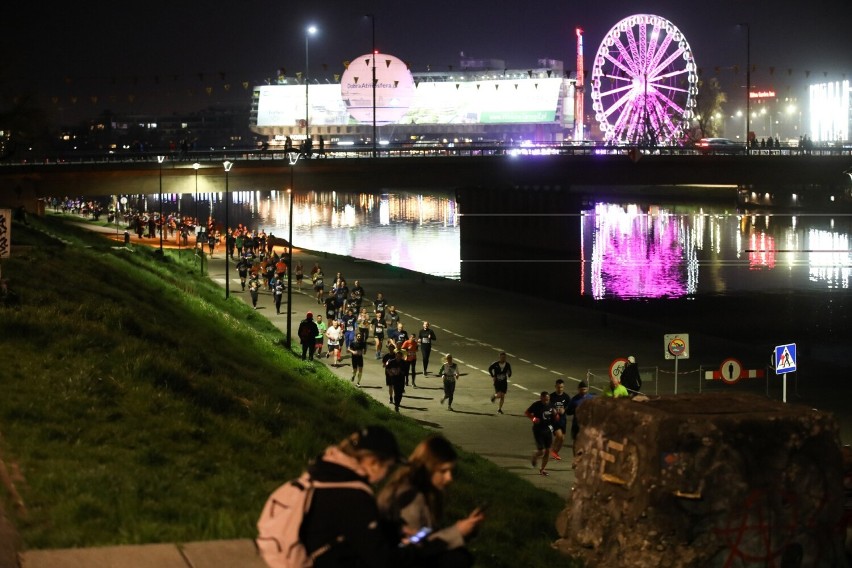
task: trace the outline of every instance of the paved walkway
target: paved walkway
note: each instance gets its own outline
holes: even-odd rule
[[[743,357],[747,347],[698,335],[694,329],[664,329],[651,324],[628,323],[590,310],[418,274],[383,265],[346,258],[295,251],[293,260],[301,260],[307,274],[316,260],[322,267],[328,285],[337,271],[343,274],[350,286],[358,279],[370,301],[381,290],[391,305],[396,306],[408,331],[418,331],[423,321],[428,319],[438,338],[433,348],[430,370],[436,372],[445,353],[452,353],[461,370],[452,413],[439,402],[442,395],[440,379],[433,375],[417,378],[418,388],[407,388],[400,413],[441,434],[468,451],[476,453],[542,488],[565,499],[574,481],[569,446],[562,451],[565,460],[549,462],[550,477],[542,477],[530,464],[533,442],[530,425],[523,413],[542,390],[552,391],[556,378],[564,378],[567,392],[572,394],[589,369],[607,369],[613,358],[635,355],[641,367],[658,367],[671,371],[674,363],[664,359],[662,334],[687,331],[698,358],[680,362],[681,392],[699,390],[697,370],[700,361],[715,364],[730,356]],[[158,545],[61,551],[35,551],[24,554],[27,567],[48,568],[148,567],[258,566],[251,540],[172,545]],[[493,387],[485,369],[505,350],[514,371],[502,416],[490,401]],[[364,390],[389,407],[382,366],[367,352],[362,383]],[[296,328],[308,309],[321,314],[307,278],[301,291],[293,289],[292,340],[297,343]],[[286,325],[286,305],[278,316],[270,292],[262,292],[257,310],[283,330]],[[225,288],[224,254],[218,251],[205,264],[205,273]],[[250,304],[249,293],[241,291],[237,273],[231,264],[231,297]],[[346,358],[341,367],[329,369],[349,384],[352,370]],[[752,383],[754,392],[764,392],[764,382]],[[159,246],[159,239],[144,239],[144,244]],[[233,563],[220,561],[227,557],[241,560]]]

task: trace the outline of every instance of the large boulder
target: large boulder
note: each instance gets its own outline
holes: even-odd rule
[[[674,567],[847,566],[844,550],[842,463],[837,423],[830,414],[749,395],[706,394],[664,396],[650,400],[598,398],[587,401],[577,409],[581,430],[576,442],[576,484],[556,525],[561,537],[555,544],[563,553],[583,558],[587,566]]]

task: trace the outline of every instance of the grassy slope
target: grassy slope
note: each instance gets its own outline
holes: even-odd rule
[[[35,228],[62,235],[70,244],[17,224],[13,227],[14,243],[33,247],[3,262],[3,273],[21,299],[18,309],[0,308],[0,450],[6,462],[19,465],[25,479],[19,483],[28,513],[15,520],[28,549],[252,537],[257,516],[268,493],[284,480],[298,474],[308,460],[364,423],[384,423],[396,432],[406,452],[427,432],[410,420],[395,415],[358,390],[330,375],[321,364],[305,363],[284,352],[280,331],[241,302],[225,302],[220,288],[198,276],[192,265],[167,252],[165,261],[143,246],[127,252],[98,236],[63,227],[55,218],[31,219]],[[567,563],[547,546],[556,536],[552,525],[562,502],[473,454],[464,454],[451,492],[449,518],[455,518],[485,499],[493,503],[486,526],[472,545],[482,566],[553,566]]]

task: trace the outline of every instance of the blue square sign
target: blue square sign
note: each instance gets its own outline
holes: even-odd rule
[[[795,372],[797,367],[796,358],[796,343],[791,344],[775,346],[775,370],[777,375]]]

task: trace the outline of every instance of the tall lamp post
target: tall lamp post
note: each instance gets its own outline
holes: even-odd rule
[[[159,253],[162,257],[163,253],[163,232],[164,228],[163,215],[162,174],[162,165],[166,156],[158,155],[157,159],[159,166],[159,230],[160,234]]]
[[[201,166],[198,162],[194,162],[192,166],[195,171],[195,201],[194,199],[195,207],[195,216],[194,218],[196,238],[196,249],[198,249],[198,243],[199,235],[198,231],[199,227],[198,214],[198,171]],[[203,243],[201,249],[201,273],[203,276]]]
[[[287,292],[287,304],[286,345],[288,349],[292,349],[291,340],[292,310],[292,283],[293,261],[293,204],[294,182],[294,168],[300,156],[298,153],[288,153],[290,169],[290,187],[287,192],[289,197],[289,225],[288,248]]]
[[[228,245],[229,223],[229,203],[230,199],[229,190],[229,173],[234,164],[233,162],[227,160],[223,162],[226,177],[225,198],[225,285],[225,298],[228,299],[230,291],[229,268]]]
[[[374,159],[377,155],[377,137],[376,114],[376,89],[377,85],[376,72],[376,57],[375,34],[375,15],[371,13],[365,16],[371,19],[372,39],[371,47],[372,73],[372,156]]]
[[[750,151],[750,141],[749,137],[750,133],[750,119],[751,115],[750,110],[751,86],[751,75],[750,52],[750,23],[741,23],[740,26],[746,28],[747,52],[747,68],[746,79],[747,83],[746,87],[747,91],[746,96],[746,133],[745,137],[746,145],[746,155],[748,155]]]
[[[305,98],[306,102],[305,121],[305,143],[309,140],[310,135],[309,114],[309,37],[317,33],[317,28],[312,25],[305,30],[305,57],[306,61],[305,68]]]

